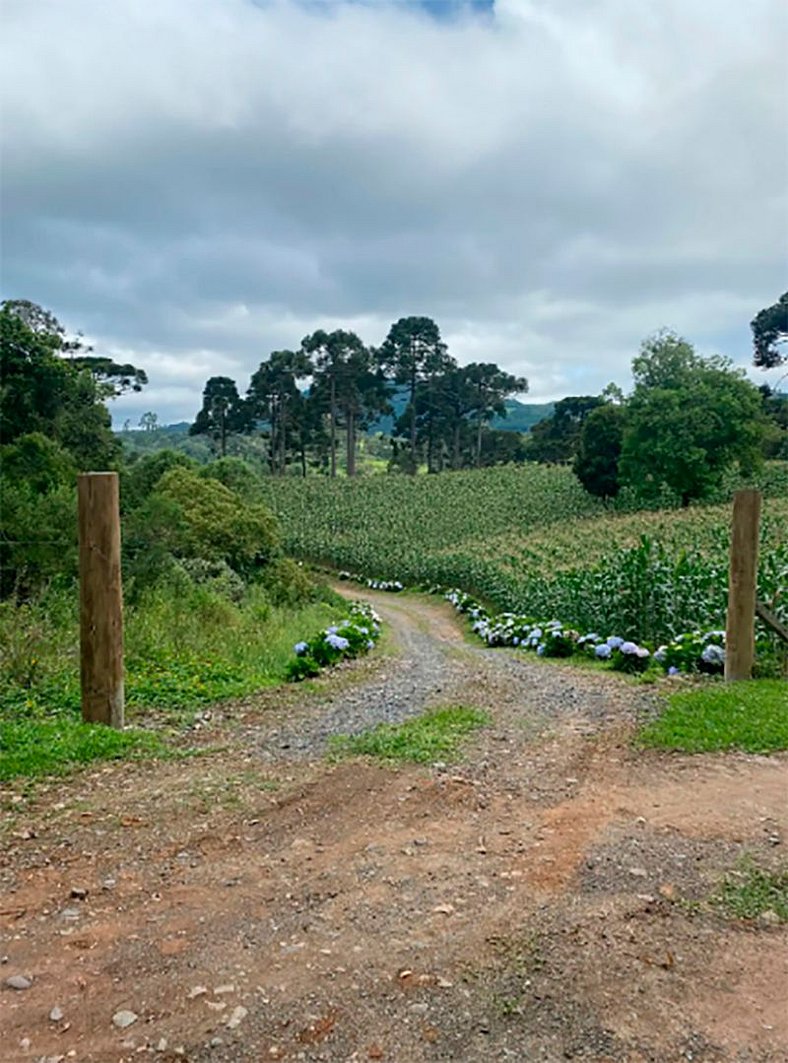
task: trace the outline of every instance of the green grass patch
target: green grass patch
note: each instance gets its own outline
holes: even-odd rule
[[[347,606],[316,602],[297,608],[271,606],[260,589],[251,588],[239,604],[200,588],[178,593],[166,587],[154,590],[126,610],[124,620],[126,705],[130,715],[139,710],[189,710],[227,698],[242,697],[284,680],[294,644],[335,619]],[[35,604],[16,608],[10,601],[0,603],[0,719],[11,722],[62,716],[78,720],[80,711],[78,597],[75,589],[51,592]]]
[[[788,866],[777,872],[771,872],[757,866],[750,858],[741,861],[738,869],[729,873],[720,888],[711,898],[711,904],[729,918],[749,920],[754,920],[767,911],[774,912],[781,922],[788,922]]]
[[[640,733],[639,741],[643,746],[692,752],[709,752],[735,749],[755,753],[788,749],[788,686],[784,681],[770,679],[746,681],[729,684],[716,683],[672,694],[664,711]]]
[[[0,723],[0,781],[7,781],[19,777],[31,778],[46,775],[65,774],[75,768],[94,761],[167,755],[169,749],[158,735],[140,730],[117,730],[107,727],[64,718],[59,720],[31,720]]]
[[[472,731],[489,723],[489,716],[480,710],[459,706],[433,710],[398,725],[383,724],[372,730],[356,735],[333,736],[329,746],[336,756],[370,756],[389,761],[407,761],[422,763],[453,759],[457,754],[463,739]]]

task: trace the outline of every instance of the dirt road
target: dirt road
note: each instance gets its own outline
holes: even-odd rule
[[[146,1058],[212,1063],[290,1060],[486,1061],[491,1060],[785,1060],[788,1056],[788,928],[726,922],[701,903],[745,852],[769,867],[783,861],[788,828],[788,760],[783,756],[684,757],[636,753],[629,742],[636,717],[650,709],[652,696],[614,676],[585,673],[468,645],[448,607],[419,598],[370,595],[391,631],[389,651],[321,679],[312,693],[294,686],[213,712],[198,734],[206,755],[186,760],[114,765],[33,789],[8,788],[1,798],[6,819],[2,873],[0,981],[18,974],[31,980],[29,989],[0,988],[3,1061],[66,1060],[100,1063]],[[451,765],[391,768],[361,761],[328,762],[323,755],[327,736],[401,719],[432,705],[461,703],[489,710],[493,723],[470,739],[463,760]]]

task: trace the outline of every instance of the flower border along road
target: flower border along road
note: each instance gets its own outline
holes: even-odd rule
[[[380,636],[381,623],[380,618],[370,604],[356,601],[350,604],[348,616],[314,635],[310,639],[296,643],[293,649],[294,657],[287,666],[287,677],[289,681],[298,681],[318,675],[322,669],[333,666],[342,660],[361,656],[373,649]]]
[[[489,646],[508,646],[533,651],[540,656],[559,658],[583,656],[608,664],[616,670],[632,674],[644,673],[654,663],[669,675],[698,673],[723,674],[725,659],[725,632],[720,630],[686,632],[655,649],[615,635],[605,637],[593,631],[584,635],[556,619],[542,620],[527,615],[508,612],[493,615],[471,595],[457,588],[448,590],[433,586],[422,589],[427,593],[441,595],[460,612],[469,616],[473,632]],[[339,580],[352,580],[375,590],[401,592],[407,588],[399,581],[374,580],[342,570],[339,574]]]

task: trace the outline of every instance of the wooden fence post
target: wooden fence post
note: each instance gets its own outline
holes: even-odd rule
[[[729,594],[727,618],[725,656],[725,682],[751,678],[755,652],[754,641],[754,631],[761,500],[761,492],[754,489],[738,490],[734,496],[730,563]]]
[[[79,525],[81,692],[82,717],[86,722],[101,723],[117,728],[124,727],[124,707],[121,565],[118,474],[113,472],[82,473],[78,479],[78,521]]]

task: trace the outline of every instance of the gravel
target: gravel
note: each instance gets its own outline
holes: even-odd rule
[[[654,696],[615,677],[524,659],[521,651],[489,648],[465,642],[457,633],[462,617],[453,622],[447,606],[417,598],[364,593],[363,598],[372,602],[393,638],[397,655],[381,658],[369,679],[347,684],[337,684],[305,709],[270,715],[271,726],[260,731],[258,718],[248,740],[265,760],[317,758],[326,752],[330,736],[342,734],[354,735],[383,724],[397,724],[434,706],[458,704],[517,712],[522,722],[538,729],[581,712],[587,728],[614,719],[631,719],[634,714],[648,712]]]

